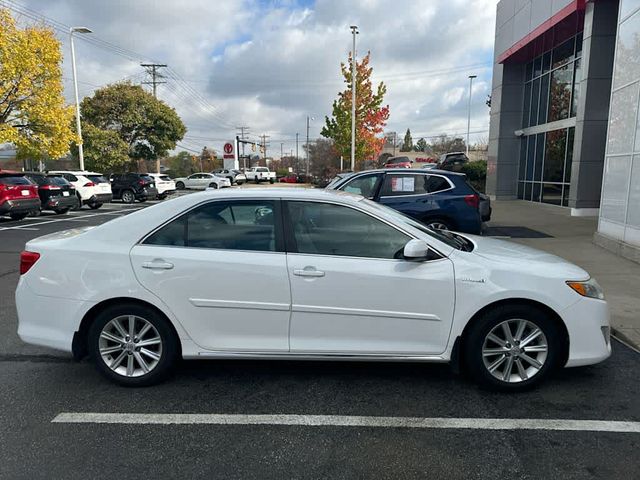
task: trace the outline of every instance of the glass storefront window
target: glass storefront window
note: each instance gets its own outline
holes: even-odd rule
[[[529,120],[531,100],[531,88],[532,82],[525,83],[524,96],[523,119],[523,126],[528,128],[529,124]]]
[[[567,142],[567,150],[565,162],[564,175],[564,181],[567,185],[570,183],[571,175],[574,142],[575,128],[573,127],[568,129]]]
[[[580,58],[575,61],[574,66],[575,71],[574,74],[573,90],[571,104],[571,112],[570,116],[574,118],[577,114],[578,103],[580,95],[580,84],[582,77],[582,73],[581,60]]]
[[[548,74],[543,76],[541,81],[540,102],[539,110],[538,115],[538,124],[542,124],[547,123],[547,112],[548,104],[547,100],[549,93],[550,74]]]
[[[574,59],[574,46],[575,38],[571,38],[562,44],[558,46],[553,50],[553,55],[552,68],[556,68]]]
[[[533,180],[539,182],[542,177],[542,169],[544,156],[545,138],[545,133],[536,135],[536,150],[534,164],[535,162],[534,171],[534,175]]]
[[[543,55],[542,68],[543,73],[547,73],[550,69],[551,57],[551,51],[548,52]]]
[[[538,109],[540,94],[540,80],[539,78],[533,81],[530,115],[530,120],[529,125],[532,126],[537,125],[537,121]]]
[[[543,178],[543,181],[550,182],[555,182],[562,183],[565,157],[566,151],[566,129],[547,132],[546,139],[546,143]]]
[[[542,202],[551,204],[560,205],[562,200],[563,184],[543,184],[542,191]]]
[[[638,101],[638,83],[634,83],[619,90],[613,93],[611,99],[611,111],[609,119],[607,153],[609,155],[631,153],[633,146],[633,137],[635,133],[636,127],[634,123],[636,119],[636,108]]]
[[[620,24],[617,45],[613,88],[615,89],[635,80],[640,76],[640,55],[637,54],[640,52],[640,38],[637,34],[640,29],[640,10]]]
[[[573,64],[569,64],[557,69],[551,73],[551,77],[549,97],[548,122],[551,122],[568,118],[570,113],[570,105],[572,89],[573,71]]]

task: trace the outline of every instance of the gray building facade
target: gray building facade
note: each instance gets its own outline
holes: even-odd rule
[[[596,242],[637,260],[640,246],[640,127],[638,110],[640,102],[640,0],[501,0],[497,7],[496,30],[488,159],[487,193],[498,199],[516,199],[551,204],[571,209],[571,215],[600,215]]]

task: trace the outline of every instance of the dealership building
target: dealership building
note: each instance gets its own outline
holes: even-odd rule
[[[598,226],[594,238],[596,243],[640,262],[640,0],[500,0],[497,10],[488,164],[487,192],[498,199],[514,199],[551,204],[569,209],[572,215],[598,215]]]

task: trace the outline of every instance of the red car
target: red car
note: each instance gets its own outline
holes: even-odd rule
[[[398,157],[391,157],[384,163],[383,168],[412,168],[412,160],[405,156],[400,156]]]
[[[295,174],[290,174],[281,178],[280,178],[279,182],[282,183],[298,183],[298,176]]]
[[[8,215],[14,220],[21,220],[33,212],[39,212],[41,203],[38,191],[38,186],[33,183],[22,173],[4,171],[0,171],[0,215]]]

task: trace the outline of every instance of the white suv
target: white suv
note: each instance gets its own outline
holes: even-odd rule
[[[79,206],[87,205],[92,209],[98,209],[105,203],[111,202],[113,197],[110,183],[103,175],[99,173],[79,171],[52,171],[48,173],[60,174],[68,181],[74,185],[79,201]]]
[[[176,192],[176,183],[169,176],[165,174],[149,173],[148,175],[152,177],[155,181],[155,184],[158,191],[158,198],[163,199],[172,194]]]

